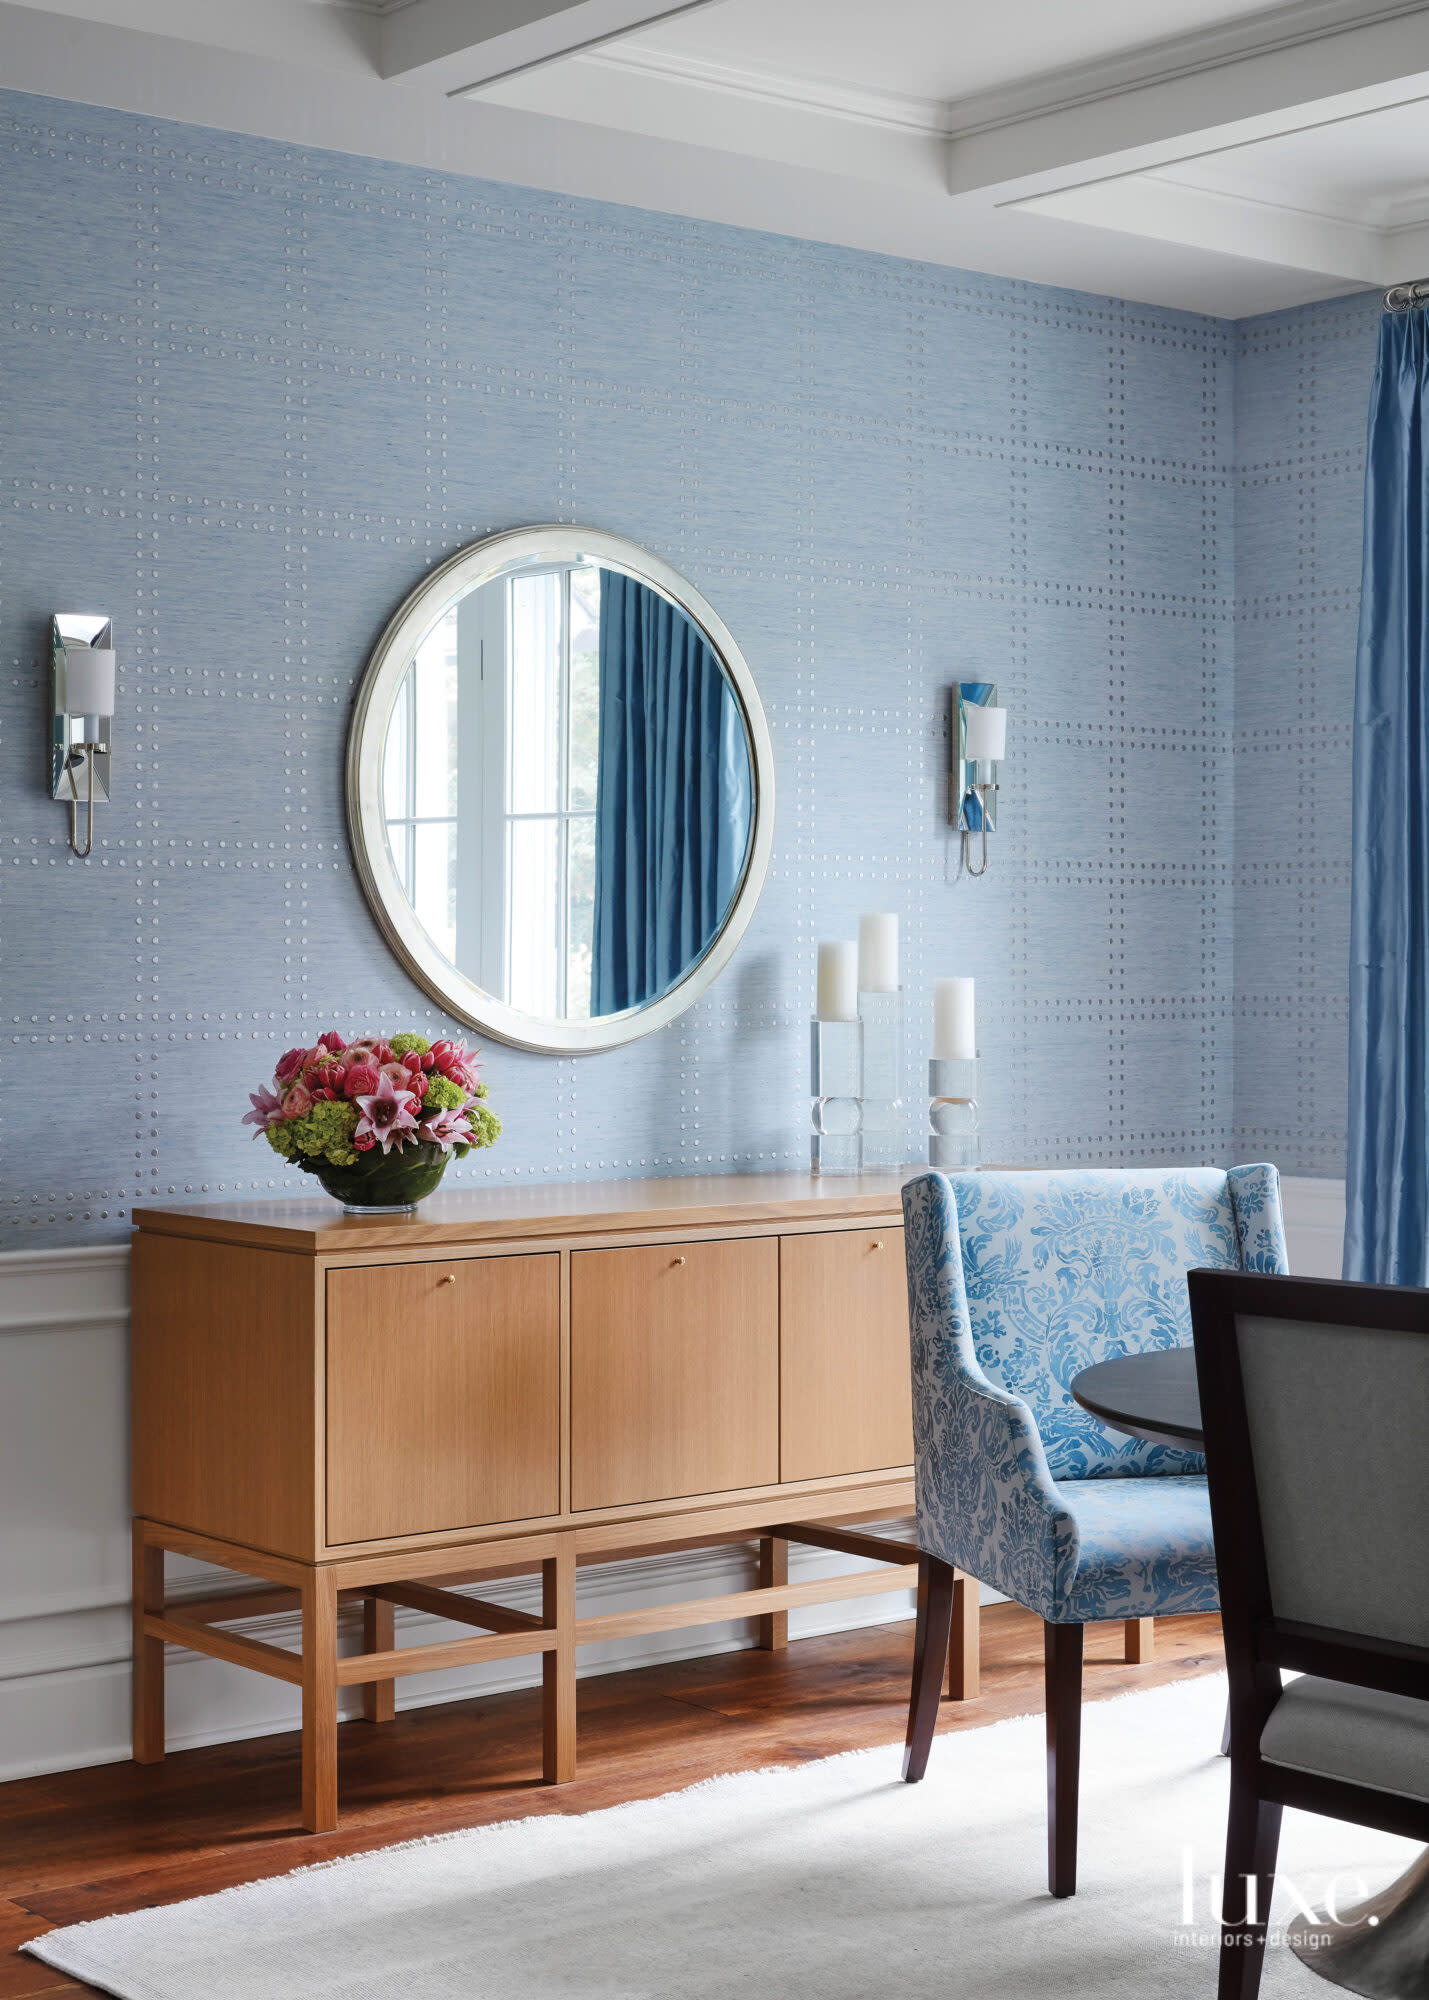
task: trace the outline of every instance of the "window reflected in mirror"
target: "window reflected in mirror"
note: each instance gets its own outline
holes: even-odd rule
[[[753,778],[744,719],[722,664],[699,627],[655,588],[613,569],[577,560],[519,566],[453,598],[417,645],[390,710],[383,752],[383,811],[392,867],[418,923],[444,958],[484,991],[537,1020],[579,1022],[640,1007],[680,981],[717,936],[741,882],[752,832]]]

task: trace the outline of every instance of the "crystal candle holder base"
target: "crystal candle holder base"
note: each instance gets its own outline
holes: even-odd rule
[[[862,1023],[860,1021],[811,1021],[811,1168],[816,1175],[857,1174],[861,1166]]]
[[[929,1119],[928,1157],[930,1166],[943,1172],[975,1169],[980,1162],[979,1058],[932,1058],[928,1065]]]

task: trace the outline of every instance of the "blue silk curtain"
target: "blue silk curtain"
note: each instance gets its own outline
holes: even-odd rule
[[[1350,1100],[1345,1277],[1418,1286],[1429,1283],[1429,852],[1429,469],[1429,313],[1421,309],[1382,318],[1368,434],[1364,547],[1353,750],[1352,920],[1350,1003]]]
[[[719,928],[742,873],[751,825],[752,780],[743,722],[718,660],[685,615],[654,591],[618,573],[602,569],[599,640],[599,733],[591,1012],[602,1016],[641,1004],[671,988],[703,952]]]

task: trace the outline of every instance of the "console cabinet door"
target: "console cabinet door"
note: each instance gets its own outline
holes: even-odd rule
[[[331,1545],[554,1515],[559,1509],[559,1256],[551,1253],[330,1270],[327,1280],[327,1541]]]
[[[773,1237],[575,1252],[571,1258],[572,1499],[578,1511],[776,1483],[779,1475],[778,1243]]]
[[[910,1350],[903,1229],[822,1232],[781,1238],[781,1478],[788,1481],[906,1466],[912,1461]]]

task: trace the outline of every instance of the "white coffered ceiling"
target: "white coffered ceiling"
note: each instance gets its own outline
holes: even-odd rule
[[[1295,0],[1269,9],[1234,0],[936,0],[584,0],[49,0],[24,8],[0,3],[0,79],[6,86],[826,240],[1233,316],[1413,276],[1429,270],[1429,5],[1381,0]]]

